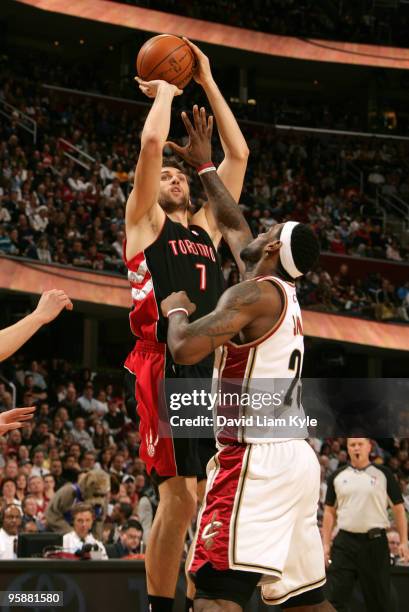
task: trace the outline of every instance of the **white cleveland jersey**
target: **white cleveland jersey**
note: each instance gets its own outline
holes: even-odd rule
[[[295,284],[281,279],[275,276],[258,277],[257,282],[271,282],[277,287],[283,297],[283,308],[280,318],[271,330],[254,342],[238,345],[231,341],[225,344],[216,361],[215,376],[219,401],[214,418],[217,439],[222,445],[234,441],[252,443],[274,442],[295,438],[306,438],[308,432],[303,422],[304,416],[301,403],[301,376],[304,348],[301,310],[297,298]],[[236,401],[239,393],[241,399]]]

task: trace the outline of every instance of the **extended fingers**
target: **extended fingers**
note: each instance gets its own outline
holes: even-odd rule
[[[189,137],[192,137],[194,134],[194,130],[193,126],[188,117],[187,113],[183,111],[181,114],[181,117],[184,124],[188,133]]]
[[[212,135],[213,129],[214,120],[212,115],[211,114],[208,118],[206,131],[209,138],[210,139]]]
[[[206,111],[204,107],[201,107],[200,110],[200,116],[202,131],[203,133],[207,133],[208,126],[207,121]]]
[[[193,110],[193,115],[195,127],[196,131],[201,134],[203,132],[201,116],[199,109],[197,105],[194,105]]]

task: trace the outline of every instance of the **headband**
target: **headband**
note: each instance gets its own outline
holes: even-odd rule
[[[292,278],[296,278],[303,275],[303,274],[295,265],[291,249],[291,240],[293,229],[300,223],[291,221],[285,223],[282,229],[280,236],[280,240],[282,244],[280,251],[280,257],[281,263],[284,269]]]

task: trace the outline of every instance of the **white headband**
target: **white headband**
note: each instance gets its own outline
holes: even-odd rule
[[[294,227],[298,225],[298,222],[286,222],[283,227],[280,236],[280,240],[282,244],[280,251],[280,257],[281,263],[284,269],[292,278],[296,278],[302,276],[303,272],[299,271],[294,262],[291,249],[291,240],[292,234]]]

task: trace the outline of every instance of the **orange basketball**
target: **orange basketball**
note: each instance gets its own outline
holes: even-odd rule
[[[189,46],[180,38],[174,35],[162,34],[149,39],[141,48],[138,54],[136,64],[137,72],[140,78],[146,81],[161,79],[173,84],[182,89],[189,83],[192,77],[195,64],[195,58]]]

